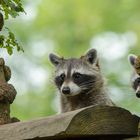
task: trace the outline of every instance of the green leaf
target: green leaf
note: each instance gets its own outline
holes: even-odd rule
[[[9,30],[9,38],[12,39],[13,42],[15,39],[15,37],[13,33]]]
[[[4,15],[5,15],[5,19],[8,19],[9,17],[10,16],[14,18],[19,15],[19,12],[24,12],[25,14],[25,12],[22,6],[21,0],[0,0],[0,12],[1,10]],[[14,33],[12,33],[7,27],[6,29],[8,30],[8,34],[7,36],[5,35],[0,35],[0,48],[6,48],[9,55],[12,55],[14,47],[15,48],[17,49],[17,51],[21,51],[24,52],[23,48],[19,45],[15,37]]]
[[[6,19],[8,19],[10,15],[11,16],[14,18],[20,14],[17,13],[22,12],[24,12],[25,14],[25,12],[22,6],[21,0],[0,0],[0,6],[1,6],[0,10],[4,12],[5,18]]]
[[[13,48],[10,46],[6,46],[7,51],[9,55],[12,55],[13,53]]]

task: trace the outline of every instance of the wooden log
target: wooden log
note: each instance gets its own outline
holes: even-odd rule
[[[125,138],[130,138],[136,136],[138,136],[138,131],[139,117],[133,115],[128,111],[124,109],[118,107],[102,106],[92,106],[78,110],[54,116],[34,120],[25,122],[19,122],[11,124],[8,124],[0,126],[0,140],[26,140],[24,139],[31,140],[55,140],[62,139],[60,140],[75,139],[85,139],[89,138],[99,140],[103,140],[107,139],[118,140]]]

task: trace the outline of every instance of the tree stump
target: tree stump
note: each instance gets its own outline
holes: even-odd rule
[[[15,89],[12,85],[7,83],[10,80],[11,76],[11,71],[9,67],[5,65],[4,59],[2,58],[0,58],[0,125],[10,123],[14,121],[18,121],[18,119],[14,118],[11,119],[10,116],[10,104],[13,103],[14,100],[17,93]]]

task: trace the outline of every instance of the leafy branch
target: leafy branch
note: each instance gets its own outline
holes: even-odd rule
[[[3,15],[5,16],[5,20],[9,19],[9,15],[10,16],[14,18],[19,15],[19,12],[25,12],[23,8],[20,0],[0,0],[0,12],[1,10],[0,15],[0,48],[6,48],[9,55],[11,55],[13,52],[13,50],[16,46],[18,52],[19,51],[23,51],[23,49],[18,43],[15,37],[14,33],[11,32],[10,29],[7,28],[7,34],[8,34],[7,36],[2,34],[1,33],[2,30],[4,25],[4,20]]]

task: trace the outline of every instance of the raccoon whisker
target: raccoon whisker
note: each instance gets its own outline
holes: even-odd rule
[[[93,84],[87,84],[86,86],[84,85],[80,85],[81,88],[91,88],[89,87],[93,88],[94,87]]]
[[[80,86],[82,86],[93,85],[93,83],[83,83],[85,84],[80,84]]]
[[[82,88],[82,90],[87,90],[89,88]]]
[[[84,86],[79,86],[83,89],[89,89],[87,88],[94,86],[92,85],[86,85],[88,86],[82,85]]]
[[[95,82],[91,81],[92,82],[85,82],[79,85],[86,85],[87,86],[89,84],[93,84]]]

